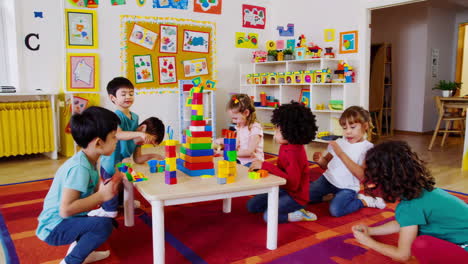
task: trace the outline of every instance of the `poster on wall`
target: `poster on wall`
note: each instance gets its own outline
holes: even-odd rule
[[[99,4],[99,0],[69,0],[69,2],[72,6],[81,7],[93,8],[97,8]]]
[[[74,49],[72,48],[83,49],[94,49],[98,48],[97,37],[97,24],[96,11],[91,11],[80,9],[66,9],[66,40],[67,48]]]
[[[245,3],[242,7],[243,27],[254,28],[259,29],[263,29],[265,28],[266,20],[266,10],[264,7],[249,5],[245,5]]]
[[[439,70],[438,71],[439,61],[439,49],[432,49],[431,54],[432,55],[431,62],[431,73],[433,78],[438,78],[438,74]]]
[[[160,27],[160,33],[161,37],[160,44],[160,52],[163,53],[177,53],[177,26],[174,26],[161,24]]]
[[[153,82],[154,80],[152,65],[151,55],[137,55],[133,57],[135,70],[135,83],[142,83]]]
[[[111,5],[124,5],[126,4],[126,0],[111,0]]]
[[[175,57],[171,56],[173,57],[160,57],[158,58],[159,64],[159,83],[161,84],[165,84],[176,83],[177,81],[176,70]]]
[[[67,54],[67,89],[70,91],[98,91],[98,86],[99,82],[98,80],[99,72],[98,54]]]
[[[136,0],[137,5],[140,7],[144,6],[146,2],[146,0]]]
[[[141,46],[150,50],[153,50],[156,42],[157,40],[158,34],[137,24],[134,24],[129,40],[131,42],[137,45]]]
[[[235,46],[238,48],[242,48],[257,49],[258,47],[258,34],[256,33],[236,32],[235,39]]]
[[[183,51],[192,52],[205,53],[209,53],[209,44],[210,34],[207,32],[194,31],[188,30],[184,30],[184,34]]]
[[[358,31],[349,31],[347,32],[340,32],[340,34],[339,53],[357,53],[358,51]]]
[[[208,73],[208,68],[206,58],[198,58],[200,59],[196,59],[183,61],[184,71],[185,77],[190,77],[203,75],[207,75],[209,72]]]
[[[153,0],[153,8],[170,8],[186,10],[188,9],[188,0]]]
[[[194,0],[194,12],[206,13],[215,14],[221,14],[222,6],[222,0]]]
[[[335,29],[324,29],[324,41],[327,42],[331,42],[335,41]]]

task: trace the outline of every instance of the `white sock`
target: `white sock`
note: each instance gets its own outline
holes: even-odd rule
[[[83,263],[90,263],[98,261],[106,258],[110,256],[110,251],[108,250],[104,251],[94,251],[90,253]]]
[[[104,217],[113,218],[117,217],[117,211],[113,211],[109,212],[110,211],[105,211],[101,206],[100,208],[93,210],[88,213],[88,216],[95,217]]]
[[[387,206],[386,205],[385,201],[381,198],[380,197],[374,198],[370,196],[367,196],[362,194],[358,194],[358,199],[363,200],[364,200],[367,205],[367,207],[377,208],[379,209],[383,209]]]

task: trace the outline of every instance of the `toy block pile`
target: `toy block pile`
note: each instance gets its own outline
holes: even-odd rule
[[[236,138],[236,132],[227,130],[222,131],[224,138],[224,160],[218,161],[218,171],[217,180],[218,184],[222,184],[233,183],[237,175],[237,169],[236,171],[237,166],[236,159],[237,161]]]
[[[200,78],[197,78],[192,81],[194,85],[187,100],[186,105],[191,108],[191,119],[189,128],[185,130],[185,135],[183,135],[182,140],[180,159],[177,160],[177,167],[179,170],[192,177],[197,176],[211,177],[215,174],[213,158],[214,154],[214,150],[212,148],[212,127],[208,125],[204,117],[203,92],[204,86],[201,86]],[[214,82],[210,81],[206,84],[212,87]]]
[[[257,179],[264,178],[268,176],[268,171],[264,170],[259,170],[255,171],[252,171],[248,173],[248,177],[251,179]]]
[[[177,184],[177,162],[176,145],[179,141],[173,140],[173,129],[169,126],[168,125],[167,132],[169,136],[169,139],[164,142],[165,146],[165,183],[170,185],[175,184]]]
[[[146,181],[149,179],[142,174],[143,173],[137,172],[133,169],[131,164],[127,163],[118,163],[116,166],[118,170],[124,174],[129,182],[135,182]]]
[[[151,173],[164,172],[165,170],[165,160],[151,160],[147,162],[149,166],[150,172]]]

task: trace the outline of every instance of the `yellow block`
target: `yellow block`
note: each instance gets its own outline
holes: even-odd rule
[[[177,167],[176,164],[176,158],[167,158],[165,159],[166,163],[166,170],[171,171],[175,171]]]
[[[235,176],[230,176],[228,177],[227,178],[227,184],[232,183],[236,182],[235,181],[236,176],[235,178]]]
[[[191,137],[187,137],[187,142],[188,144],[201,143],[212,143],[212,138],[208,137],[203,137],[197,138]]]
[[[173,146],[177,145],[178,141],[176,140],[165,140],[164,143],[166,146]]]

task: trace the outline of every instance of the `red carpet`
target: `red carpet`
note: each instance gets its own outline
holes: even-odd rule
[[[309,206],[308,210],[312,211],[319,216],[319,220],[315,222],[280,224],[278,235],[278,249],[273,251],[266,250],[266,226],[260,215],[249,214],[245,208],[248,197],[233,199],[231,214],[222,213],[222,202],[218,201],[166,207],[165,211],[166,233],[166,263],[290,263],[396,263],[390,259],[368,250],[357,244],[350,233],[350,226],[359,222],[374,224],[392,220],[394,204],[383,210],[365,208],[353,214],[339,218],[330,217],[326,203]],[[49,264],[58,263],[64,256],[68,246],[52,247],[41,241],[35,236],[36,220],[42,208],[43,199],[47,192],[52,180],[44,180],[35,182],[4,186],[0,186],[0,238],[9,259],[6,263],[45,263]],[[144,202],[134,227],[128,228],[123,225],[123,218],[118,218],[119,228],[114,231],[110,239],[102,248],[111,249],[111,257],[98,263],[152,263],[152,243],[150,221],[150,206]],[[385,236],[382,241],[396,244],[396,236]],[[468,202],[468,195],[453,193],[458,197]],[[414,260],[408,263],[418,263]],[[5,263],[1,258],[0,263]]]

